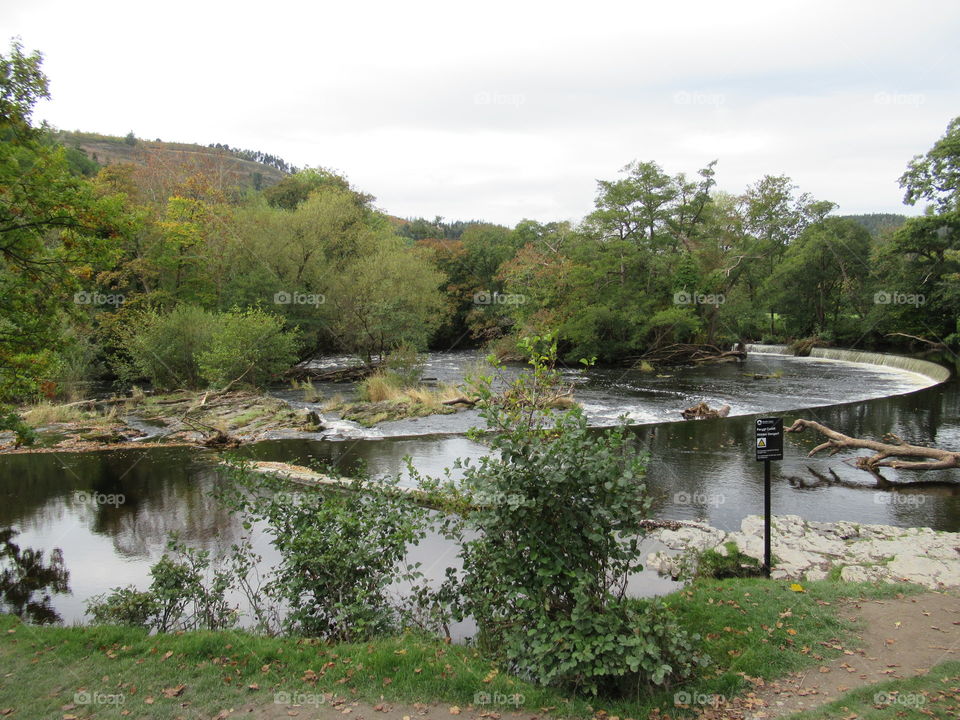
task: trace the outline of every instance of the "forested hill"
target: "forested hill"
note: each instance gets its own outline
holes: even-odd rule
[[[907,216],[901,214],[883,213],[869,213],[871,214],[848,215],[842,217],[852,220],[866,229],[873,237],[877,237],[886,231],[891,231],[895,230],[904,224],[907,220]]]
[[[101,166],[120,164],[163,167],[173,174],[185,178],[200,172],[207,173],[213,172],[222,176],[226,186],[247,187],[257,190],[276,184],[295,168],[280,158],[263,152],[233,149],[225,145],[206,146],[195,144],[144,140],[132,136],[120,137],[84,132],[61,131],[56,134],[57,140],[69,148],[77,148],[85,153],[88,158]]]

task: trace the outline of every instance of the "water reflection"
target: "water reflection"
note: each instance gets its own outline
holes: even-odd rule
[[[6,551],[13,591],[7,602],[11,608],[53,619],[84,620],[84,600],[113,587],[131,584],[144,588],[149,584],[149,567],[163,553],[169,533],[177,530],[188,544],[222,556],[244,531],[237,520],[220,507],[212,494],[222,479],[214,452],[189,448],[131,449],[109,452],[0,455],[0,528],[8,528],[5,542],[33,550]],[[762,467],[753,460],[753,417],[746,415],[715,421],[662,423],[635,427],[638,444],[650,453],[648,481],[657,517],[702,520],[725,529],[736,529],[744,517],[762,509]],[[926,472],[921,476],[934,484],[877,490],[872,476],[843,463],[855,452],[833,457],[805,457],[818,441],[813,435],[787,435],[784,461],[774,464],[773,510],[779,514],[790,513],[821,521],[847,520],[960,531],[960,487],[951,471]],[[460,436],[422,436],[340,441],[308,439],[272,441],[240,449],[248,457],[306,463],[321,460],[348,474],[365,465],[374,475],[403,473],[407,455],[422,473],[438,475],[458,457],[479,457],[485,448]],[[900,396],[781,414],[787,423],[800,416],[815,419],[851,435],[877,438],[891,431],[910,443],[960,447],[960,386],[955,382]],[[455,556],[455,549],[433,535],[411,553],[439,576]],[[63,584],[54,579],[25,599],[17,557],[35,567],[63,571]],[[630,583],[638,594],[669,590],[671,586],[646,575]],[[268,564],[277,557],[262,535],[254,541]],[[885,469],[884,473],[893,483],[918,476]],[[832,478],[831,469],[841,483],[818,484],[815,473]],[[68,568],[72,594],[65,594]]]
[[[26,621],[36,624],[49,624],[62,622],[62,618],[53,605],[52,594],[69,594],[70,590],[68,583],[70,575],[64,564],[63,553],[58,547],[50,551],[49,561],[45,561],[45,551],[21,547],[12,541],[18,532],[8,528],[0,531],[0,612],[14,614]]]

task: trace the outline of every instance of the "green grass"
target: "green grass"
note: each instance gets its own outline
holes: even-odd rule
[[[951,661],[936,666],[924,675],[903,680],[893,680],[871,685],[849,692],[839,699],[819,708],[790,716],[790,720],[833,720],[837,718],[855,717],[859,720],[928,720],[932,718],[954,720],[960,716],[960,661]]]
[[[654,706],[672,712],[675,690],[732,696],[749,684],[743,676],[771,678],[821,661],[853,646],[855,628],[840,619],[836,607],[845,597],[890,597],[904,591],[904,586],[874,586],[824,581],[804,584],[805,592],[792,592],[789,583],[759,579],[702,580],[667,598],[689,630],[700,634],[713,661],[698,682],[655,695],[613,700],[568,697],[556,690],[534,687],[501,671],[473,649],[413,635],[348,645],[329,645],[305,639],[260,637],[237,631],[152,636],[136,629],[105,627],[28,627],[12,616],[0,616],[0,710],[15,708],[15,717],[61,717],[66,711],[79,717],[120,718],[125,709],[135,718],[212,717],[222,710],[250,703],[272,704],[275,693],[327,693],[374,702],[437,702],[464,707],[480,692],[523,696],[522,708],[531,713],[587,718],[599,709],[624,718],[645,718]],[[68,711],[60,710],[84,692],[104,698],[123,695],[123,704],[78,705]],[[186,685],[179,697],[165,697],[163,690]],[[493,708],[504,713],[513,707]]]

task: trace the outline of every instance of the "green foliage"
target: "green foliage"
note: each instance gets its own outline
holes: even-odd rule
[[[180,305],[165,315],[153,309],[139,314],[135,320],[129,321],[120,328],[120,344],[125,356],[117,361],[116,368],[119,374],[133,380],[139,377],[147,377],[157,389],[198,388],[203,380],[198,359],[199,355],[211,348],[218,319],[214,314],[192,305]]]
[[[354,192],[346,178],[332,171],[321,168],[305,168],[296,173],[288,176],[264,191],[263,195],[271,206],[287,210],[294,210],[306,201],[311,194],[331,188],[352,193],[355,201],[358,205],[365,206],[372,202],[374,198],[368,195]]]
[[[138,591],[135,587],[115,588],[108,594],[96,595],[87,602],[87,611],[95,624],[116,624],[143,627],[160,633],[201,629],[217,630],[232,627],[237,619],[236,611],[229,606],[225,595],[234,582],[229,570],[211,567],[210,552],[193,549],[174,539],[168,544],[173,556],[166,554],[150,569],[152,580],[148,591]]]
[[[361,641],[399,629],[399,611],[388,596],[388,586],[397,579],[414,580],[415,568],[403,564],[408,546],[424,536],[425,511],[395,487],[395,482],[383,481],[381,486],[360,483],[341,490],[310,488],[291,494],[287,482],[255,475],[238,466],[231,471],[232,483],[223,493],[224,502],[235,512],[243,513],[246,528],[261,522],[281,557],[262,589],[262,594],[290,609],[281,624],[286,632],[337,641]]]
[[[950,121],[944,134],[924,156],[915,156],[900,179],[900,186],[905,189],[904,202],[911,205],[922,199],[932,204],[933,210],[939,214],[960,212],[960,116]]]
[[[56,358],[50,349],[56,346],[63,317],[77,310],[72,297],[95,272],[115,256],[115,241],[123,224],[117,199],[99,192],[91,183],[73,174],[63,148],[48,142],[43,132],[30,126],[30,117],[36,101],[49,95],[39,53],[24,55],[20,43],[14,41],[9,56],[0,56],[0,295],[3,299],[3,311],[0,317],[0,399],[19,399],[34,392],[41,378],[49,374]]]
[[[221,387],[231,383],[238,383],[249,386],[262,387],[276,378],[294,363],[297,354],[298,334],[296,330],[284,330],[284,321],[281,317],[267,313],[258,307],[245,310],[234,309],[218,316],[213,328],[209,349],[198,353],[196,359],[202,377],[212,384]]]
[[[462,462],[462,487],[477,508],[450,529],[461,546],[462,575],[450,581],[446,590],[458,616],[473,615],[478,625],[477,644],[506,663],[513,671],[536,682],[583,689],[589,692],[623,692],[631,688],[663,686],[691,674],[698,660],[689,637],[677,627],[664,607],[625,599],[627,577],[639,569],[638,544],[650,503],[643,480],[644,458],[632,445],[624,427],[592,433],[582,412],[574,410],[558,415],[545,407],[562,383],[553,367],[557,348],[554,337],[526,338],[522,348],[530,359],[532,371],[520,376],[501,394],[494,397],[491,377],[475,380],[488,426],[494,433],[490,441],[491,454],[474,463]]]
[[[696,577],[719,579],[751,577],[762,575],[762,569],[758,560],[741,552],[733,541],[725,544],[726,554],[710,549],[699,555],[696,562]]]
[[[368,254],[358,256],[344,264],[343,269],[333,280],[326,301],[334,311],[329,328],[339,347],[370,362],[374,356],[382,357],[402,346],[421,350],[426,348],[434,332],[443,321],[447,308],[440,290],[443,276],[427,262],[421,254],[402,246],[388,238],[382,238],[377,248]]]
[[[13,431],[16,437],[16,445],[31,445],[37,440],[37,434],[30,426],[26,424],[15,410],[8,406],[0,404],[0,430],[6,430]]]

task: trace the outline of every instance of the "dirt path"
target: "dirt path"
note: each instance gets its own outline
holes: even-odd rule
[[[906,678],[924,673],[936,664],[949,660],[960,660],[960,596],[953,593],[927,593],[894,600],[874,600],[848,604],[841,612],[844,617],[863,622],[863,646],[856,649],[844,649],[844,655],[832,661],[806,671],[792,675],[758,689],[755,696],[766,705],[766,709],[753,713],[755,718],[777,718],[824,704],[855,688],[897,678]]]
[[[923,673],[938,663],[960,659],[960,594],[932,592],[893,600],[872,600],[846,604],[839,611],[842,617],[862,622],[862,646],[854,649],[844,648],[842,656],[805,671],[766,684],[744,697],[735,699],[728,707],[705,709],[702,717],[714,720],[756,720],[787,717],[791,714],[824,704],[858,687],[897,678],[906,678]],[[305,694],[287,703],[242,707],[229,717],[245,717],[260,720],[279,720],[283,718],[300,718],[304,720],[504,720],[537,718],[540,714],[530,710],[515,712],[509,705],[453,707],[442,705],[387,703],[373,704],[350,701],[327,701],[320,695]]]

